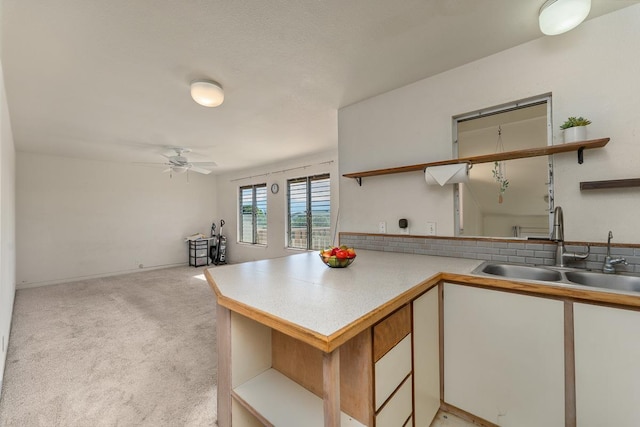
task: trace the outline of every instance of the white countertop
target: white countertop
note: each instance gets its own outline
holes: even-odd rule
[[[208,270],[222,296],[252,309],[264,312],[321,335],[329,336],[347,326],[419,284],[444,271],[456,274],[467,274],[483,262],[479,260],[359,250],[355,261],[347,268],[330,268],[321,261],[317,251],[273,259],[214,267]]]

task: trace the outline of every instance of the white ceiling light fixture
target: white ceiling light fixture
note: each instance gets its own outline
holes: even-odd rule
[[[576,27],[586,19],[590,11],[591,5],[591,0],[547,0],[540,9],[539,16],[539,23],[541,31],[547,35],[556,35],[564,33]]]
[[[222,86],[217,82],[210,80],[196,80],[191,83],[191,95],[194,101],[199,104],[206,107],[216,107],[222,104],[224,100],[224,92]]]

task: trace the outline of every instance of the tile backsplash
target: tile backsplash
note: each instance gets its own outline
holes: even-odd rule
[[[501,262],[519,263],[535,265],[554,265],[556,244],[550,241],[534,240],[524,240],[520,241],[491,239],[420,236],[410,236],[340,232],[339,237],[340,243],[358,249],[464,258]],[[624,257],[629,265],[617,265],[616,269],[620,272],[640,273],[640,245],[616,245],[611,247],[611,256],[616,257]],[[606,246],[601,243],[590,243],[591,248],[590,255],[586,260],[568,264],[569,266],[594,270],[602,270],[606,252]],[[566,252],[586,252],[586,244],[565,244]]]

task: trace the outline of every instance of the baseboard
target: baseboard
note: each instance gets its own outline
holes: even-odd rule
[[[97,278],[101,278],[119,275],[136,273],[144,271],[149,271],[167,268],[183,266],[187,266],[187,263],[179,263],[175,264],[170,264],[125,270],[103,273],[92,275],[79,276],[60,279],[53,280],[18,284],[16,286],[16,290],[41,287],[44,286],[54,285],[64,283],[69,283]]]

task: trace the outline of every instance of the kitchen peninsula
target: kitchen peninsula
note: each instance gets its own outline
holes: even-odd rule
[[[483,261],[458,258],[359,250],[357,259],[349,268],[333,269],[325,266],[314,252],[205,270],[207,278],[217,297],[218,369],[218,426],[428,426],[440,407],[486,426],[599,426],[605,420],[615,420],[614,426],[636,426],[640,416],[634,397],[640,369],[633,361],[640,353],[640,342],[629,338],[640,334],[640,296],[632,293],[619,293],[578,286],[482,276],[473,272]],[[602,366],[603,357],[612,362]]]
[[[275,381],[285,381],[285,376],[270,368],[280,366],[299,384],[325,398],[317,406],[318,425],[339,425],[341,400],[343,411],[342,425],[371,425],[375,414],[371,376],[374,366],[355,368],[358,378],[346,382],[339,379],[345,376],[345,367],[352,363],[366,365],[371,350],[363,351],[362,343],[371,345],[372,337],[367,333],[376,324],[437,285],[443,270],[462,274],[471,272],[481,261],[370,251],[358,251],[357,260],[349,267],[332,269],[323,264],[315,252],[268,260],[233,265],[207,270],[205,275],[217,295],[218,363],[218,422],[221,427],[230,426],[233,406],[233,426],[239,426],[239,419],[255,417],[268,425],[283,425],[277,415],[265,415],[255,408],[262,402],[246,402],[242,395],[242,385],[264,374],[277,377]],[[434,288],[431,309],[432,325],[431,336],[435,338],[431,359],[438,361],[438,333],[437,288]],[[436,411],[439,404],[439,381],[431,385]],[[279,404],[292,412],[302,406],[297,401],[286,401]],[[321,382],[318,386],[300,377],[310,373]],[[303,425],[290,414],[284,416],[293,425]],[[274,388],[264,399],[278,398]],[[393,407],[388,404],[378,411],[378,416]],[[315,425],[305,417],[304,425]],[[274,402],[265,405],[268,409],[274,409]],[[411,330],[411,325],[403,325],[403,329]],[[295,359],[296,354],[309,356]],[[287,349],[278,352],[277,345]],[[396,389],[391,385],[391,394]]]

